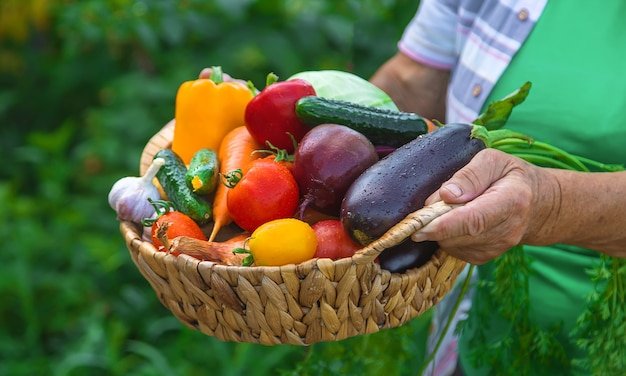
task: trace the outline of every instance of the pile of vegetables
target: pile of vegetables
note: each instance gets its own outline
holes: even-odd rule
[[[361,104],[373,110],[374,101],[387,108],[395,108],[388,96],[367,81],[348,73],[336,71],[306,72],[306,76],[316,84],[296,77],[280,82],[275,74],[269,74],[265,88],[260,92],[250,84],[234,81],[223,82],[221,68],[213,67],[211,76],[183,83],[179,89],[176,101],[176,120],[171,149],[161,149],[154,156],[153,163],[145,177],[124,177],[114,185],[109,196],[110,205],[117,212],[119,220],[134,222],[144,227],[145,240],[151,241],[157,249],[175,255],[183,253],[199,259],[230,265],[282,265],[302,262],[315,257],[339,258],[348,257],[361,247],[344,229],[339,216],[341,201],[351,182],[367,168],[379,160],[377,149],[365,135],[349,127],[339,124],[311,124],[296,112],[297,102],[303,98],[319,98],[315,88],[327,89],[330,82],[348,89],[351,96],[361,95]],[[351,104],[345,96],[335,95],[331,99]]]
[[[145,237],[159,249],[174,255],[184,253],[197,258],[229,265],[279,265],[302,262],[315,257],[348,258],[377,235],[371,233],[365,242],[342,213],[342,205],[347,195],[351,184],[368,169],[393,150],[436,128],[433,123],[416,114],[400,112],[384,92],[367,81],[350,73],[333,70],[302,72],[282,81],[271,72],[262,91],[239,80],[224,82],[221,67],[213,67],[211,76],[182,83],[177,93],[175,124],[171,149],[162,149],[156,153],[148,174],[142,177],[127,177],[116,183],[109,197],[110,205],[118,214],[118,218],[143,225]],[[400,271],[425,263],[436,249],[436,243],[424,243],[428,252],[417,258],[410,251],[417,245],[407,242],[381,258],[381,265],[392,271]],[[387,181],[385,187],[394,187],[393,181]]]
[[[472,124],[437,124],[416,114],[400,112],[386,94],[365,80],[345,72],[335,71],[301,72],[282,82],[271,73],[264,89],[260,92],[250,83],[222,82],[221,68],[214,66],[211,78],[186,82],[180,87],[176,102],[176,120],[172,148],[159,150],[144,177],[125,177],[113,184],[108,200],[120,221],[131,221],[143,227],[145,240],[152,242],[158,250],[175,255],[183,253],[199,259],[234,266],[263,266],[295,264],[317,257],[336,259],[348,257],[387,231],[407,215],[423,207],[425,199],[483,148],[495,148],[541,166],[584,171],[594,170],[609,171],[623,170],[623,166],[607,165],[573,155],[550,145],[502,128],[514,107],[523,102],[531,88],[528,82],[509,96],[491,104]],[[482,292],[493,296],[489,301],[509,303],[487,308],[499,312],[513,323],[518,340],[508,341],[508,352],[523,354],[519,363],[510,363],[513,368],[528,365],[526,349],[538,338],[545,339],[535,361],[539,363],[555,358],[548,354],[559,346],[549,334],[530,324],[527,298],[515,292],[527,290],[528,268],[522,247],[518,246],[495,261],[496,275],[501,277],[496,287],[482,286]],[[605,344],[615,343],[612,334],[600,329],[599,318],[625,317],[623,298],[625,261],[601,255],[601,267],[593,271],[599,286],[580,321],[581,346],[589,349],[593,359],[604,359]],[[406,241],[381,253],[378,258],[381,267],[392,272],[401,272],[425,264],[437,250],[437,243]],[[583,364],[590,369],[619,369],[619,364],[612,358],[606,361],[593,361]],[[484,343],[476,346],[484,356],[504,348]],[[617,327],[624,333],[623,320]]]
[[[543,144],[536,144],[527,136],[501,129],[514,106],[522,102],[528,93],[529,83],[510,96],[493,104],[472,124],[435,124],[416,114],[398,111],[386,94],[367,81],[346,72],[332,71],[303,72],[283,81],[271,73],[262,91],[240,81],[223,82],[221,68],[213,67],[212,76],[182,83],[176,101],[176,121],[171,149],[158,150],[148,174],[141,178],[124,178],[113,187],[109,199],[119,218],[142,224],[149,239],[160,249],[173,254],[185,253],[201,259],[228,264],[260,266],[302,262],[315,257],[344,258],[376,239],[409,214],[423,207],[425,199],[483,148],[495,147],[539,160],[556,161],[561,165],[573,164],[574,159],[550,150]],[[427,263],[438,247],[436,243],[406,241],[381,253],[378,261],[383,268],[396,273]],[[229,243],[230,252],[223,253],[225,243]]]
[[[438,126],[416,114],[398,111],[389,97],[366,80],[346,72],[334,71],[302,72],[282,82],[271,72],[262,91],[240,81],[223,82],[221,68],[213,67],[212,76],[182,83],[176,101],[176,120],[171,149],[161,149],[154,155],[153,164],[144,177],[120,179],[112,189],[108,200],[120,219],[142,224],[146,238],[160,250],[176,255],[184,253],[197,258],[229,265],[280,265],[302,262],[315,257],[345,258],[379,237],[408,214],[422,207],[426,198],[477,152],[495,142],[508,145],[507,140],[529,139],[506,131],[489,131],[481,125],[461,124]],[[384,251],[378,260],[382,267],[394,273],[426,263],[438,248],[435,242],[416,243],[408,241]],[[480,119],[484,123],[503,120],[512,108],[509,97]]]

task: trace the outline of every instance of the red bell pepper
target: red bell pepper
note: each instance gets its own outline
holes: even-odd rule
[[[293,79],[285,81],[277,81],[277,76],[269,74],[266,87],[250,101],[246,107],[244,118],[246,126],[252,137],[261,145],[268,145],[267,142],[279,149],[285,149],[289,154],[295,151],[294,141],[298,143],[311,128],[300,121],[295,112],[296,103],[301,97],[316,95],[314,88],[309,82],[302,79]]]

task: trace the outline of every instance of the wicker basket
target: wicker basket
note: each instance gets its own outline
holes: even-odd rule
[[[314,259],[300,264],[277,267],[249,267],[227,266],[199,260],[186,255],[175,256],[156,250],[152,243],[142,241],[141,227],[129,222],[122,222],[120,227],[133,261],[155,291],[161,302],[185,325],[220,340],[274,345],[279,344],[307,345],[323,341],[334,341],[399,326],[420,315],[437,303],[450,289],[465,265],[462,261],[439,251],[423,266],[400,274],[381,269],[374,259],[385,249],[397,244],[431,220],[452,208],[438,203],[414,213],[395,226],[393,236],[388,232],[379,239],[356,253],[353,257],[334,261],[327,259]],[[141,158],[141,174],[145,172],[157,150],[171,146],[174,123],[170,122],[148,142]]]

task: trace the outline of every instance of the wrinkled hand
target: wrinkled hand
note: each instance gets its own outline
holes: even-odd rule
[[[437,218],[411,237],[415,241],[433,240],[438,242],[442,250],[472,264],[482,264],[497,257],[522,241],[530,228],[540,225],[556,196],[548,174],[542,174],[542,169],[517,158],[493,149],[486,149],[475,156],[470,163],[460,170],[426,201],[427,205],[440,200],[450,204],[465,204]]]

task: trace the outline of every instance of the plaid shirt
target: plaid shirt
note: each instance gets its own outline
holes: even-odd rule
[[[447,99],[447,122],[471,122],[476,118],[495,84],[527,37],[544,9],[548,0],[422,0],[416,15],[409,24],[398,44],[399,50],[415,60],[436,68],[450,70],[452,74]]]

